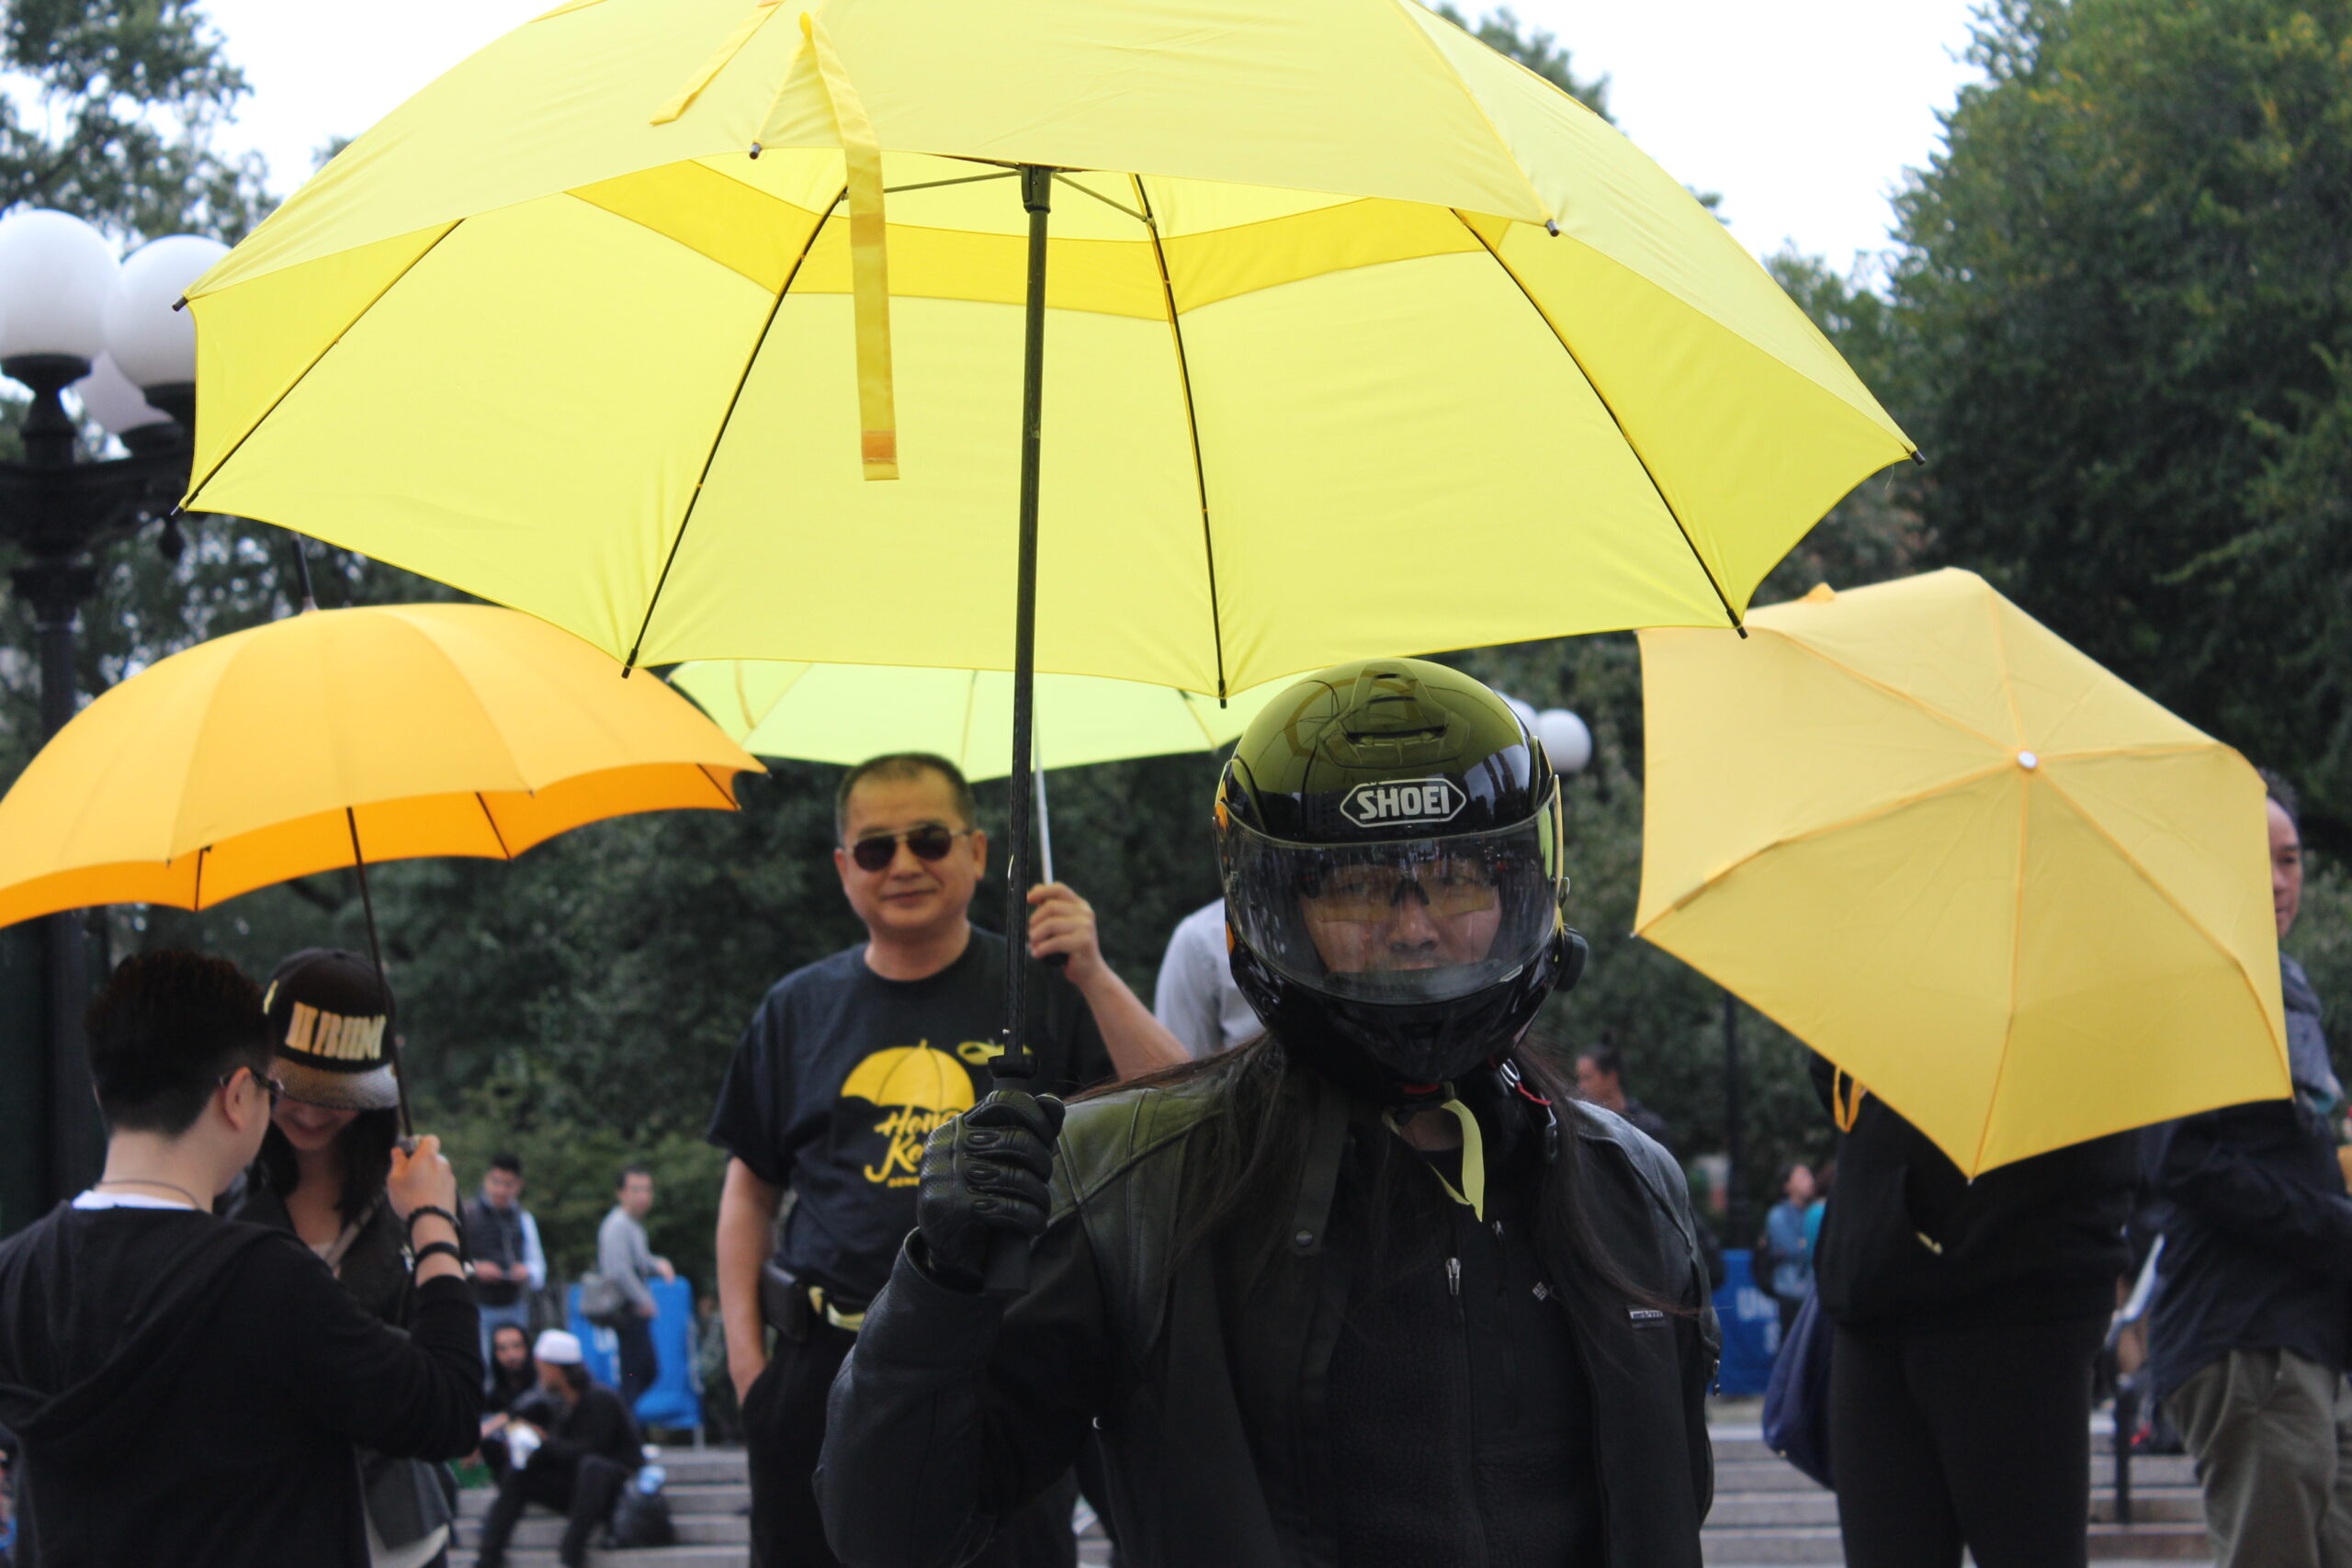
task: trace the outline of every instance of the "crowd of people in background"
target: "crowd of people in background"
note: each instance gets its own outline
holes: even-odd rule
[[[1457,998],[1391,1035],[1351,997],[1306,1001],[1278,943],[1312,942],[1329,968],[1372,930],[1392,953],[1442,953],[1464,919],[1506,918],[1501,874],[1457,886],[1459,846],[1436,837],[1413,858],[1306,860],[1283,872],[1307,915],[1213,902],[1176,927],[1148,1009],[1102,957],[1091,905],[1059,883],[1035,888],[1019,948],[968,918],[989,850],[967,783],[944,758],[897,753],[849,769],[838,786],[833,867],[864,940],[784,977],[756,1004],[717,1091],[707,1135],[723,1152],[714,1311],[667,1341],[733,1393],[748,1455],[756,1564],[960,1561],[1008,1567],[1075,1562],[1072,1509],[1081,1495],[1172,1562],[1298,1544],[1286,1498],[1312,1497],[1334,1540],[1442,1544],[1474,1528],[1508,1555],[1568,1545],[1642,1554],[1704,1514],[1698,1398],[1714,1371],[1707,1297],[1724,1280],[1718,1239],[1688,1203],[1670,1127],[1629,1090],[1627,1050],[1601,1035],[1561,1070],[1515,1049],[1520,1012],[1447,1035]],[[466,1200],[434,1139],[405,1140],[381,976],[358,954],[312,948],[288,956],[258,989],[224,961],[170,952],[127,959],[90,1012],[89,1061],[110,1134],[104,1177],[0,1249],[0,1543],[38,1541],[44,1562],[345,1562],[428,1568],[460,1542],[453,1461],[496,1489],[474,1546],[496,1568],[526,1506],[562,1515],[561,1562],[577,1565],[648,1476],[639,1401],[666,1371],[653,1330],[678,1270],[651,1247],[652,1172],[622,1168],[583,1278],[554,1277],[516,1156],[496,1154]],[[2041,1568],[2085,1561],[2094,1364],[2141,1264],[2154,1304],[2139,1383],[2194,1457],[2223,1564],[2352,1564],[2352,1206],[2335,1129],[2345,1105],[2308,977],[2281,959],[2294,1095],[2064,1148],[1971,1179],[1869,1088],[1813,1058],[1835,1159],[1781,1167],[1752,1259],[1784,1335],[1810,1305],[1829,1323],[1826,1433],[1849,1564]],[[1306,1375],[1322,1380],[1353,1480],[1245,1473],[1257,1434]],[[1381,688],[1414,722],[1488,739],[1536,800],[1546,776],[1480,687],[1427,690],[1411,671]],[[1399,1508],[1410,1431],[1463,1422],[1468,1490]],[[990,1097],[1008,964],[1027,964],[1034,1097]],[[2301,849],[2292,791],[2274,781],[2268,802],[2278,931],[2299,911]],[[1330,1338],[1300,1343],[1327,1254],[1374,1258]],[[1610,1368],[1566,1354],[1560,1311],[1589,1338],[1656,1325],[1656,1363]],[[1510,1479],[1505,1451],[1547,1455],[1555,1513],[1491,1517]],[[984,1289],[1003,1235],[1039,1237],[1028,1292],[1009,1314]],[[1410,1378],[1408,1347],[1467,1312],[1467,1370]],[[1135,1335],[1144,1322],[1235,1379],[1205,1392]],[[1530,952],[1571,984],[1583,950],[1555,917]],[[921,1457],[937,1496],[911,1510],[876,1478]],[[1218,821],[1267,809],[1229,768]],[[1391,1202],[1434,1250],[1385,1252]],[[1228,1337],[1245,1301],[1275,1348]],[[94,1300],[133,1303],[102,1331],[76,1305]],[[1125,1219],[1065,1222],[1113,1191]]]

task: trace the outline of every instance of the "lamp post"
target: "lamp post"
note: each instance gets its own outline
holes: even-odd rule
[[[189,235],[155,240],[120,262],[99,231],[68,214],[28,209],[0,220],[0,373],[27,388],[33,400],[22,424],[23,459],[0,466],[0,534],[18,553],[10,581],[35,617],[41,679],[41,729],[44,742],[69,722],[78,706],[74,647],[78,612],[97,588],[96,551],[154,519],[165,519],[160,547],[175,559],[182,544],[169,514],[187,479],[194,412],[194,323],[175,308],[186,288],[226,250],[216,242]],[[43,1022],[40,1049],[17,1052],[11,1090],[45,1111],[38,1122],[47,1145],[36,1163],[42,1207],[74,1192],[97,1173],[96,1125],[82,1044],[82,1014],[90,985],[83,917],[64,912],[43,920]],[[73,390],[90,417],[124,443],[128,456],[94,462],[78,458],[78,426],[63,400]]]

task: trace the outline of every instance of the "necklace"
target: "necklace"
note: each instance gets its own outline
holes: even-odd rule
[[[190,1208],[201,1213],[208,1207],[201,1203],[187,1190],[173,1183],[149,1179],[122,1178],[99,1179],[92,1184],[94,1188],[126,1185],[133,1185],[167,1190],[187,1199]]]

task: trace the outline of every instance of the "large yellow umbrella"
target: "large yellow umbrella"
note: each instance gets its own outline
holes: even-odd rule
[[[1948,570],[1757,611],[1745,644],[1727,633],[1668,629],[1643,632],[1646,757],[1644,875],[1635,929],[1773,1018],[1917,1126],[1970,1175],[2051,1149],[2209,1108],[2290,1093],[2261,782],[2245,759],[2132,690],[1966,571]]]
[[[343,152],[195,288],[200,409],[190,507],[272,519],[538,615],[638,663],[732,657],[1005,670],[1014,667],[1024,393],[1044,392],[1035,667],[1227,694],[1343,659],[1651,624],[1727,624],[1776,560],[1854,483],[1911,446],[1819,333],[1713,216],[1604,120],[1411,0],[591,0],[556,6],[450,71]],[[1031,219],[1043,243],[1042,359],[1023,385]],[[1033,189],[1014,164],[1058,171]]]

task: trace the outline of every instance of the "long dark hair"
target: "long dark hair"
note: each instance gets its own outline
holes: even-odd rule
[[[391,1155],[398,1134],[398,1115],[393,1109],[361,1111],[338,1135],[334,1146],[340,1156],[342,1183],[337,1210],[347,1225],[361,1222],[385,1188],[391,1166]],[[266,1134],[258,1157],[274,1190],[282,1198],[290,1196],[300,1182],[300,1169],[294,1147],[273,1121]]]
[[[1313,1102],[1312,1067],[1293,1060],[1274,1036],[1262,1035],[1232,1050],[1095,1091],[1187,1083],[1206,1077],[1223,1080],[1222,1108],[1204,1121],[1186,1148],[1182,1210],[1187,1221],[1173,1251],[1177,1266],[1213,1245],[1230,1249],[1245,1295],[1266,1277],[1285,1247],[1293,1199],[1303,1176],[1307,1140],[1301,1135]],[[1583,1201],[1585,1156],[1573,1131],[1572,1089],[1557,1070],[1530,1051],[1512,1058],[1529,1091],[1555,1106],[1561,1122],[1557,1158],[1548,1166],[1539,1203],[1538,1247],[1548,1269],[1593,1280],[1606,1292],[1637,1304],[1683,1310],[1631,1280],[1599,1238]],[[1385,1213],[1399,1186],[1395,1174],[1408,1167],[1402,1140],[1385,1138],[1377,1141],[1368,1198],[1372,1213]],[[1407,1196],[1428,1194],[1426,1180],[1400,1184]]]

